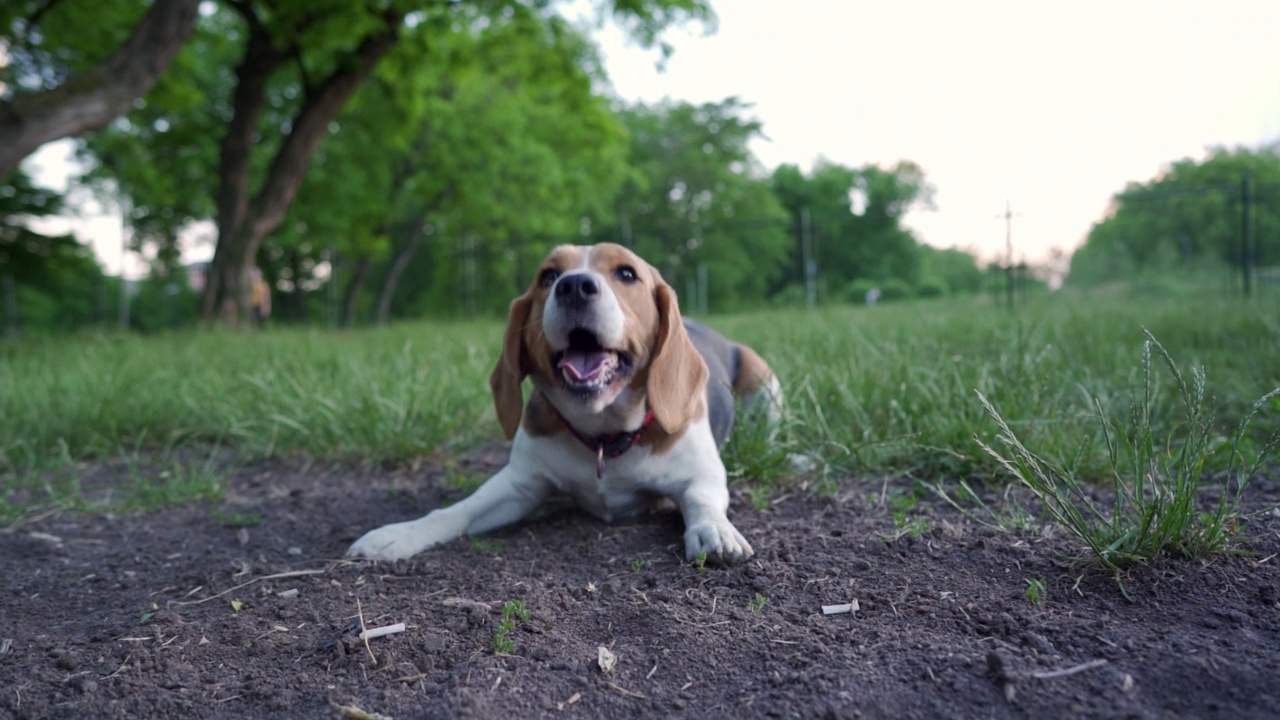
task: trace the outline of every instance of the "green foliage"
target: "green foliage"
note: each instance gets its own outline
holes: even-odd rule
[[[0,44],[6,47],[8,63],[0,65],[0,85],[6,88],[0,99],[21,92],[42,90],[59,84],[69,75],[89,69],[109,56],[127,38],[132,27],[143,16],[149,3],[142,0],[122,0],[104,4],[86,0],[68,0],[57,2],[46,0],[7,0],[0,4]],[[85,18],[91,15],[94,21],[86,23]]]
[[[556,4],[519,0],[480,4],[396,0],[385,4],[247,0],[239,3],[204,3],[193,35],[161,81],[125,116],[86,138],[83,153],[93,168],[85,180],[103,196],[125,207],[135,243],[157,257],[163,274],[176,270],[178,234],[196,220],[216,220],[221,244],[259,236],[247,226],[280,230],[264,244],[264,273],[280,290],[295,296],[311,292],[324,280],[344,283],[346,319],[375,305],[364,288],[373,276],[386,281],[382,294],[392,297],[400,276],[390,268],[425,224],[446,228],[470,263],[485,262],[485,277],[511,278],[522,253],[537,257],[555,238],[575,234],[582,214],[606,208],[623,174],[624,136],[604,97],[594,91],[604,78],[593,45],[561,15]],[[147,6],[140,0],[90,8],[84,0],[43,3],[21,1],[0,11],[0,35],[12,59],[0,78],[12,89],[43,87],[96,63],[128,34]],[[706,0],[598,0],[599,16],[619,22],[642,46],[652,47],[671,24],[715,22]],[[399,30],[372,83],[333,121],[334,104],[315,104],[334,78],[360,64],[357,50],[391,24]],[[486,285],[471,311],[509,293]],[[248,254],[236,249],[230,267],[258,262],[256,244]],[[328,125],[328,136],[317,150],[305,130]],[[303,318],[310,301],[298,296],[283,307]],[[337,256],[351,262],[347,275],[327,273]],[[301,198],[281,229],[275,226],[292,204],[296,190]]]
[[[1148,562],[1161,553],[1173,553],[1193,560],[1225,551],[1237,530],[1239,496],[1280,440],[1280,431],[1272,432],[1262,449],[1247,460],[1242,451],[1251,420],[1274,397],[1280,396],[1280,387],[1259,399],[1239,423],[1232,443],[1221,443],[1207,399],[1204,369],[1196,367],[1187,379],[1165,348],[1148,332],[1143,348],[1140,388],[1130,407],[1128,427],[1116,426],[1095,396],[1096,418],[1102,427],[1114,486],[1114,498],[1106,508],[1097,503],[1090,489],[1073,470],[1031,451],[986,397],[978,393],[984,407],[999,428],[997,440],[1003,452],[979,439],[978,443],[1040,500],[1047,514],[1087,545],[1095,562],[1118,572],[1123,565]],[[1166,435],[1159,432],[1153,421],[1164,392],[1153,373],[1152,352],[1158,354],[1169,374],[1182,416]],[[1218,454],[1227,454],[1224,478],[1216,483],[1217,502],[1214,510],[1202,513],[1202,489],[1206,473],[1216,464]]]
[[[1027,586],[1024,593],[1027,600],[1033,604],[1042,604],[1046,598],[1047,589],[1043,580],[1039,579],[1026,579]]]
[[[501,543],[498,541],[475,536],[469,536],[468,541],[471,548],[477,552],[487,555],[496,556],[501,552]]]
[[[1108,217],[1093,226],[1084,245],[1072,257],[1067,284],[1078,287],[1090,287],[1135,277],[1211,270],[1226,265],[1241,264],[1242,219],[1241,196],[1245,179],[1249,177],[1254,186],[1253,221],[1255,228],[1280,228],[1280,145],[1273,145],[1256,150],[1215,148],[1200,162],[1189,158],[1177,161],[1147,183],[1132,183],[1114,197]],[[1280,264],[1280,234],[1258,230],[1255,234],[1254,263],[1259,266]]]
[[[759,350],[781,377],[788,410],[775,442],[759,441],[747,422],[738,427],[725,452],[733,482],[763,487],[755,496],[760,504],[794,482],[786,453],[805,453],[818,464],[820,485],[903,472],[935,481],[984,522],[1002,527],[1027,527],[1031,518],[1007,516],[1013,502],[992,502],[986,512],[952,478],[980,481],[1001,476],[1000,465],[972,442],[975,433],[993,445],[998,429],[974,399],[975,388],[988,397],[1025,445],[1086,482],[1106,481],[1113,476],[1095,398],[1108,418],[1127,415],[1130,390],[1142,381],[1131,347],[1135,329],[1146,325],[1174,352],[1213,371],[1215,393],[1206,396],[1215,437],[1231,437],[1262,388],[1275,386],[1274,367],[1257,359],[1280,356],[1280,309],[1273,304],[1243,305],[1211,294],[1115,302],[1109,298],[1068,299],[1055,295],[1030,299],[1021,312],[1011,315],[982,296],[867,307],[833,306],[810,310],[771,310],[708,319],[718,330]],[[108,462],[119,450],[203,452],[219,443],[237,458],[410,464],[454,454],[500,437],[487,384],[503,329],[498,321],[469,323],[418,322],[342,333],[277,328],[254,334],[182,330],[145,337],[120,335],[34,336],[0,344],[0,473],[14,473],[31,492],[13,498],[17,507],[43,503],[43,497],[76,497],[80,463]],[[1274,409],[1255,418],[1239,447],[1250,463],[1280,424]],[[1178,403],[1154,403],[1148,420],[1156,437],[1169,437],[1184,421]],[[1208,470],[1224,472],[1228,453],[1219,452]]]
[[[17,328],[40,331],[76,329],[99,320],[108,291],[108,281],[103,276],[90,248],[77,242],[73,236],[48,236],[30,229],[32,219],[55,216],[63,211],[63,198],[54,191],[35,186],[23,172],[17,170],[0,182],[0,281],[13,283]],[[0,312],[4,312],[4,298],[0,295]],[[6,319],[0,316],[0,331]]]
[[[632,247],[662,272],[665,280],[682,293],[683,307],[694,310],[700,265],[706,266],[708,309],[721,310],[763,300],[774,281],[782,276],[789,244],[784,215],[747,144],[761,133],[760,121],[745,116],[750,107],[735,97],[718,102],[699,105],[669,101],[620,108],[618,113],[631,138],[629,162],[633,171],[607,215],[597,214],[591,226],[590,240],[619,242]]]
[[[167,275],[153,275],[140,283],[130,302],[130,322],[132,328],[147,333],[169,330],[193,325],[197,319],[197,297],[187,281],[185,273],[178,272]]]
[[[944,297],[949,294],[949,288],[946,282],[940,278],[936,277],[922,277],[916,289],[917,297],[930,299]]]
[[[528,622],[532,616],[531,611],[527,609],[522,601],[510,601],[503,604],[499,624],[494,634],[492,644],[493,649],[496,654],[510,654],[515,651],[516,645],[511,635],[519,624]]]
[[[764,607],[768,602],[768,598],[760,593],[756,593],[748,605],[749,611],[757,615],[761,613]]]
[[[856,302],[844,292],[851,282],[862,281],[882,286],[890,282],[899,283],[910,292],[920,277],[923,250],[914,237],[901,224],[901,218],[911,207],[931,205],[933,189],[918,166],[907,160],[887,168],[871,165],[855,169],[820,160],[807,178],[795,165],[782,165],[772,174],[771,187],[791,216],[793,226],[800,232],[807,226],[813,239],[814,255],[823,288],[837,300],[843,297],[848,302]],[[793,245],[792,267],[796,268],[793,280],[803,282],[802,245],[798,242]]]
[[[439,86],[431,89],[411,133],[415,154],[388,219],[394,253],[402,252],[415,224],[431,223],[431,241],[410,265],[391,309],[394,315],[501,313],[514,295],[526,286],[533,268],[557,240],[577,233],[581,215],[608,205],[624,174],[625,133],[603,99],[593,94],[593,78],[601,73],[591,45],[557,19],[544,22],[517,13],[512,19],[486,24],[481,32],[456,36],[439,71]],[[350,147],[358,165],[369,162],[368,143],[355,142]],[[389,277],[384,265],[372,275],[382,287]],[[370,127],[381,128],[385,113],[372,114]],[[388,162],[404,162],[387,153]]]
[[[918,537],[928,532],[931,528],[930,524],[925,517],[912,517],[911,512],[918,504],[920,497],[913,491],[905,494],[895,495],[886,498],[886,503],[890,511],[895,530],[894,534],[883,538],[889,541],[895,541],[904,537]]]
[[[920,248],[920,269],[921,277],[919,294],[923,297],[933,296],[933,289],[926,290],[926,286],[943,290],[938,295],[957,294],[971,294],[979,292],[983,287],[984,273],[978,266],[976,258],[972,254],[955,248],[939,249],[923,244]]]

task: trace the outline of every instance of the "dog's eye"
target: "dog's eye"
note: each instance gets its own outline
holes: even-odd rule
[[[628,265],[622,265],[615,269],[614,274],[616,278],[622,282],[630,284],[636,282],[638,279],[638,275],[635,269]]]
[[[560,276],[562,274],[557,270],[549,268],[544,270],[543,270],[539,277],[539,285],[543,288],[550,288]]]

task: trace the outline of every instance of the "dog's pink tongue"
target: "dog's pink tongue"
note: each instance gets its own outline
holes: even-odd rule
[[[598,377],[603,370],[611,353],[603,351],[586,352],[582,351],[571,351],[565,353],[559,363],[559,367],[568,371],[574,381],[589,381]]]

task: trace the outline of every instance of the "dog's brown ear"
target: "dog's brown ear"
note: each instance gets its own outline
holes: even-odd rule
[[[508,324],[504,335],[503,350],[490,377],[490,382],[498,420],[508,440],[514,437],[521,421],[523,410],[522,380],[529,374],[530,362],[524,340],[524,332],[533,302],[531,293],[526,293],[514,300],[510,306]]]
[[[658,283],[655,294],[659,322],[657,345],[650,361],[647,391],[649,405],[659,426],[667,433],[676,433],[689,425],[703,400],[709,372],[705,362],[691,340],[681,318],[675,293],[666,283]]]

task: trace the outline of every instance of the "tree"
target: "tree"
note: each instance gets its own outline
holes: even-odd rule
[[[592,92],[601,71],[589,41],[562,21],[519,10],[484,23],[465,23],[448,37],[411,30],[337,119],[337,127],[318,154],[287,220],[273,238],[275,249],[336,252],[341,261],[341,322],[348,325],[372,313],[378,323],[389,317],[402,277],[413,280],[395,305],[400,311],[426,293],[436,308],[505,309],[512,290],[524,285],[534,256],[546,251],[548,239],[572,237],[584,213],[612,197],[623,172],[624,133],[604,99]],[[413,263],[428,236],[441,245],[430,254],[435,263]],[[486,283],[468,283],[466,270],[483,263]]]
[[[983,288],[984,272],[978,265],[976,257],[970,253],[954,248],[938,249],[922,244],[921,249],[920,284],[922,292],[927,287],[940,287],[948,294],[971,294],[979,292]]]
[[[1280,143],[1254,150],[1213,148],[1202,161],[1186,158],[1175,162],[1147,183],[1132,183],[1114,196],[1105,217],[1092,227],[1084,245],[1073,254],[1067,282],[1076,286],[1090,286],[1145,274],[1164,274],[1174,271],[1229,265],[1239,267],[1242,263],[1263,264],[1280,260],[1280,235],[1274,232],[1280,222]],[[1244,247],[1241,199],[1246,180],[1251,186],[1250,211],[1255,230],[1256,247]]]
[[[69,235],[49,236],[30,229],[31,221],[36,218],[57,215],[62,209],[62,198],[55,192],[34,185],[24,173],[18,171],[9,175],[5,185],[0,185],[0,310],[5,314],[0,323],[6,332],[15,325],[30,329],[67,330],[99,320],[95,307],[104,309],[105,302],[94,302],[106,293],[105,280],[91,250]]]
[[[736,98],[699,105],[669,101],[620,108],[619,115],[631,136],[630,165],[634,169],[609,212],[596,215],[590,232],[594,240],[613,240],[632,247],[662,270],[667,281],[680,290],[701,285],[705,277],[708,305],[723,309],[739,302],[763,301],[775,277],[783,274],[789,240],[783,211],[747,144],[762,131],[760,121],[745,116],[749,106]]]
[[[233,323],[246,317],[249,273],[265,240],[282,223],[301,186],[314,152],[334,128],[334,119],[383,58],[415,27],[429,28],[428,37],[446,37],[468,23],[485,23],[514,14],[527,14],[550,22],[555,11],[542,0],[499,0],[479,6],[445,0],[368,0],[364,2],[312,2],[308,0],[224,0],[217,10],[197,23],[197,33],[206,47],[217,47],[219,34],[231,43],[228,53],[214,52],[207,56],[185,55],[184,61],[147,98],[139,112],[151,116],[168,113],[161,128],[127,118],[112,125],[108,132],[135,139],[131,153],[101,155],[103,176],[122,176],[120,191],[149,193],[155,186],[129,177],[139,172],[112,159],[156,155],[158,148],[138,147],[140,134],[162,135],[167,151],[187,150],[174,157],[196,157],[203,154],[176,141],[179,126],[215,127],[203,144],[216,143],[217,163],[209,199],[219,235],[203,303],[204,314]],[[670,23],[711,17],[705,0],[600,0],[613,16],[623,19],[639,41],[653,43],[660,31]],[[191,105],[178,89],[192,86],[207,99],[201,106]],[[144,198],[130,198],[134,207],[152,205]],[[161,100],[179,98],[178,110]]]
[[[27,1],[10,3],[0,14],[0,44],[6,44],[13,63],[26,65],[27,72],[1,81],[0,85],[12,94],[0,101],[0,179],[12,172],[25,157],[46,142],[76,135],[101,127],[132,108],[136,99],[146,94],[162,75],[192,31],[201,0],[156,0],[134,27],[127,40],[105,59],[89,58],[90,66],[83,66],[87,58],[64,54],[44,53],[34,39],[40,19],[56,3]],[[108,12],[120,12],[119,6],[109,8]]]
[[[813,256],[821,275],[821,286],[827,294],[840,297],[850,283],[860,280],[879,283],[895,280],[914,287],[920,279],[920,247],[914,236],[901,225],[901,219],[911,207],[931,205],[933,189],[918,166],[905,160],[887,168],[871,165],[855,169],[820,160],[807,178],[795,165],[782,165],[772,174],[771,187],[789,213],[798,239],[794,246],[792,267],[797,268],[796,280],[802,280],[802,225],[807,221]]]

